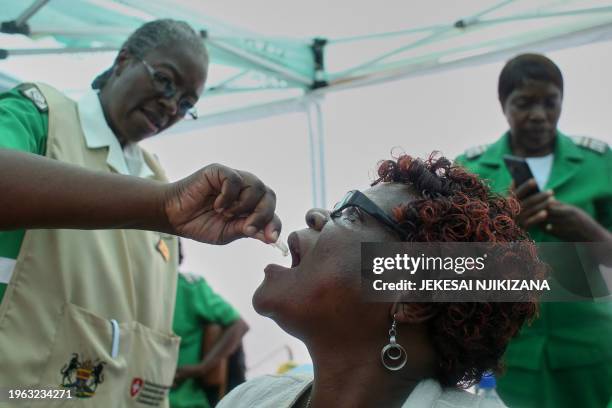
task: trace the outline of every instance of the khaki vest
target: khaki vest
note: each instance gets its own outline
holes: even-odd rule
[[[62,389],[71,392],[72,400],[48,400],[24,404],[29,406],[130,407],[168,406],[167,392],[173,381],[178,353],[179,338],[171,332],[176,290],[177,252],[176,238],[166,234],[135,230],[81,230],[41,229],[27,231],[11,279],[0,307],[0,387],[22,388],[27,387]],[[49,107],[49,124],[46,157],[107,173],[114,172],[106,162],[108,148],[90,149],[86,147],[76,104],[53,88],[41,84],[37,86],[45,97]],[[146,161],[158,180],[165,180],[164,174],[152,156],[143,151]]]

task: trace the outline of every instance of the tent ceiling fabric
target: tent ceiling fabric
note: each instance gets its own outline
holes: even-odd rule
[[[355,20],[360,21],[362,35],[328,37],[324,50],[324,67],[320,65],[313,47],[315,36],[335,32],[329,29],[310,33],[313,38],[267,36],[236,27],[221,20],[222,3],[181,0],[49,0],[27,21],[32,39],[53,38],[59,46],[38,48],[0,45],[0,58],[4,50],[8,59],[30,54],[118,49],[128,34],[144,22],[164,17],[186,20],[197,30],[205,33],[205,40],[211,53],[212,72],[223,72],[207,84],[206,96],[240,94],[274,90],[298,90],[302,95],[322,84],[330,85],[316,91],[321,93],[336,89],[370,84],[467,64],[472,64],[502,58],[522,50],[546,50],[612,38],[612,1],[576,0],[554,1],[539,0],[469,1],[452,2],[455,9],[440,11],[438,22],[433,15],[419,19],[419,10],[406,6],[406,2],[389,2],[388,10],[377,8],[372,17],[386,13],[394,18],[393,30],[401,20],[396,14],[404,13],[413,26],[391,32],[372,32],[355,13]],[[337,7],[337,3],[313,2],[311,15],[300,15],[304,10],[297,8],[292,21],[303,23],[303,19],[311,19],[314,27],[320,27],[316,23],[324,20],[325,7]],[[19,17],[34,0],[3,2],[0,12],[0,22],[8,22]],[[244,13],[228,2],[228,20],[245,19]],[[336,25],[351,25],[351,14],[348,8],[346,14]],[[219,18],[212,17],[206,10],[215,10]],[[261,12],[270,14],[275,11],[260,8]],[[296,94],[288,93],[278,99],[285,99]],[[395,10],[400,3],[404,5],[402,10]],[[428,23],[419,27],[417,20]],[[252,15],[251,20],[258,20],[259,15]],[[4,68],[0,59],[0,72]],[[290,28],[291,22],[283,21]]]
[[[208,38],[207,43],[213,63],[228,66],[245,73],[234,81],[224,83],[221,89],[235,92],[238,89],[272,89],[296,87],[309,88],[314,77],[312,52],[308,41],[276,39],[272,41],[259,36],[226,26],[210,19],[198,12],[180,7],[169,1],[132,1],[87,0],[76,3],[72,0],[51,0],[27,21],[33,38],[38,38],[50,35],[69,49],[83,50],[102,47],[119,49],[128,34],[144,22],[159,18],[169,17],[188,21],[197,31],[205,31]],[[27,7],[27,2],[9,2],[2,5],[0,12],[0,21],[9,21],[17,18]],[[210,88],[217,89],[216,84],[208,84]],[[254,78],[258,80],[257,87],[253,86]]]

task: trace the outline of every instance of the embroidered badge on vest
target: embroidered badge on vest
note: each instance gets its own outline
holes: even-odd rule
[[[130,387],[130,396],[138,402],[148,406],[159,406],[165,400],[167,392],[172,387],[169,385],[167,386],[154,383],[135,376],[132,380]]]
[[[575,144],[579,146],[596,152],[600,154],[605,153],[608,148],[608,144],[606,142],[584,136],[572,136],[571,138]]]
[[[485,152],[489,146],[488,144],[485,144],[477,146],[467,149],[464,154],[466,158],[470,160],[477,158]]]
[[[48,112],[48,106],[47,102],[45,98],[38,88],[34,85],[30,84],[25,84],[18,87],[21,94],[25,97],[31,100],[40,112]]]
[[[78,398],[90,398],[94,396],[98,386],[104,382],[103,370],[106,363],[97,359],[95,361],[87,360],[80,362],[78,353],[73,353],[72,357],[68,363],[64,365],[60,372],[62,379],[61,385],[72,390],[74,396]]]
[[[144,383],[144,381],[140,378],[134,378],[131,385],[130,390],[131,397],[133,397],[137,395],[140,391]]]

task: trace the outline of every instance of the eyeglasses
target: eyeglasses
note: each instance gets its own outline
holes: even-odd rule
[[[173,99],[177,92],[177,88],[171,78],[154,68],[143,59],[139,59],[145,67],[150,77],[155,90],[166,99]],[[198,119],[198,114],[196,109],[192,103],[187,99],[181,98],[177,104],[178,115],[182,117],[188,114],[194,119]]]
[[[340,216],[343,210],[349,207],[357,207],[377,220],[398,234],[402,240],[406,240],[408,233],[401,228],[397,222],[392,219],[377,205],[361,192],[357,190],[353,190],[348,192],[342,200],[335,205],[330,215],[331,218],[336,218]]]

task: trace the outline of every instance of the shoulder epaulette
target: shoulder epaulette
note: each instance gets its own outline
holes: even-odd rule
[[[17,88],[22,95],[27,98],[31,100],[40,112],[48,112],[48,105],[45,97],[40,91],[37,86],[31,83],[24,83],[17,86]]]
[[[482,144],[484,145],[480,145],[467,149],[464,153],[466,159],[471,160],[476,158],[483,154],[487,149],[489,146],[489,144]]]
[[[607,143],[603,141],[596,139],[584,136],[571,136],[571,138],[577,146],[591,150],[601,154],[605,153],[609,147]]]

